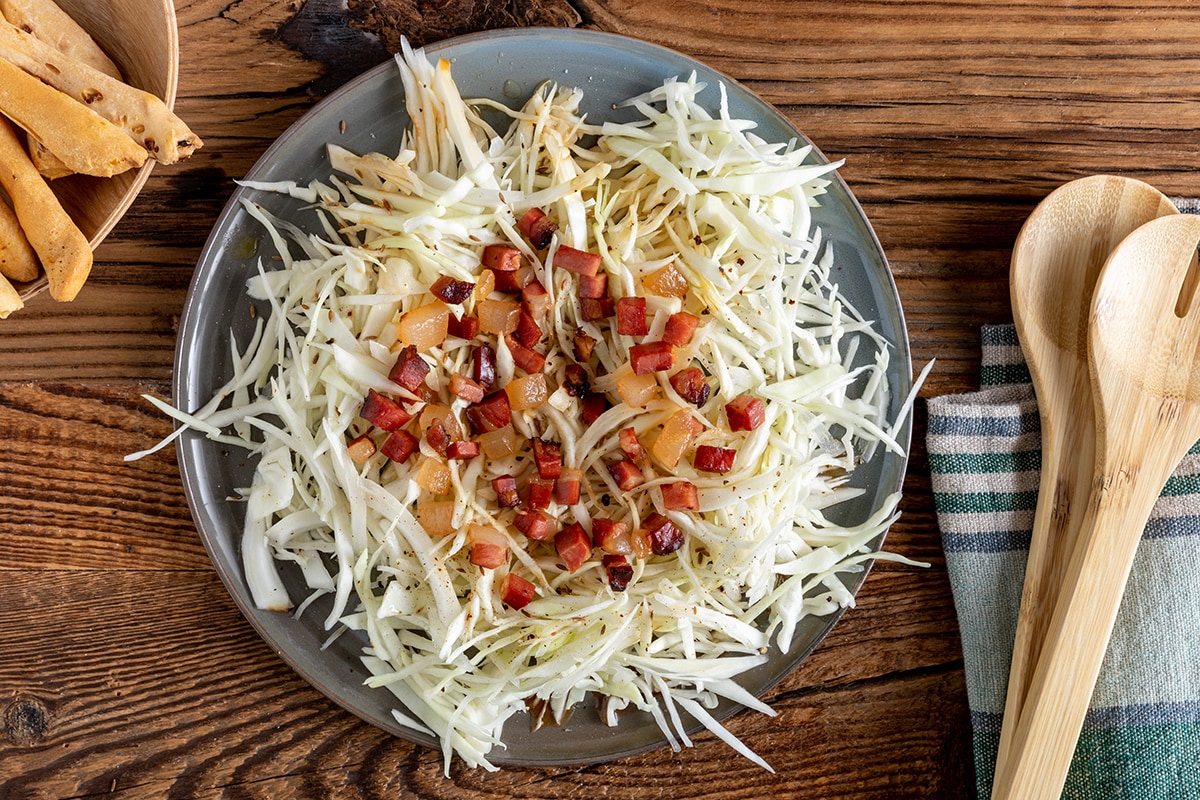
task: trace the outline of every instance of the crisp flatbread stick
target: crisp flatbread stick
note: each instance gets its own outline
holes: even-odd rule
[[[84,28],[52,0],[0,0],[0,15],[15,26],[30,33],[66,55],[115,78],[123,78],[120,69]],[[55,179],[74,174],[64,163],[28,133],[26,143],[31,159],[45,177]]]
[[[66,55],[113,77],[122,78],[120,70],[104,51],[79,24],[51,0],[0,0],[0,13],[7,21],[31,34]]]
[[[10,282],[2,275],[0,275],[0,319],[5,319],[13,312],[22,308],[24,304],[19,294]]]
[[[119,126],[161,163],[171,164],[185,158],[202,145],[200,138],[159,98],[150,93],[133,87],[65,56],[44,42],[5,21],[0,21],[0,56],[85,105],[99,115]],[[56,148],[46,143],[50,150],[61,157]]]
[[[37,257],[25,234],[15,213],[8,203],[0,198],[0,275],[12,280],[26,282],[36,279],[40,273]]]
[[[109,177],[142,165],[147,157],[146,151],[115,125],[69,97],[0,57],[0,112],[41,142],[73,171],[100,177]]]
[[[72,301],[82,287],[92,267],[92,252],[88,242],[69,217],[43,178],[29,160],[14,129],[6,119],[0,118],[0,184],[8,194],[21,226],[39,258],[46,273],[51,296],[58,301]],[[0,87],[5,84],[0,76]]]
[[[31,160],[44,177],[53,180],[76,174],[66,166],[64,162],[30,134],[26,133],[26,144]]]

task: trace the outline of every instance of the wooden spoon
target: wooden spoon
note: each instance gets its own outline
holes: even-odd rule
[[[1088,329],[1090,374],[1095,399],[1097,465],[1084,519],[1025,700],[1007,764],[997,773],[992,800],[1049,800],[1060,796],[1144,526],[1162,488],[1182,457],[1200,437],[1200,305],[1195,302],[1197,244],[1200,240],[1200,216],[1174,215],[1153,220],[1136,229],[1111,254],[1096,285]]]
[[[1087,356],[1087,322],[1095,282],[1109,254],[1130,232],[1151,219],[1178,212],[1166,197],[1145,182],[1102,174],[1073,181],[1056,189],[1039,203],[1022,228],[1015,243],[1010,270],[1011,299],[1016,327],[1038,401],[1042,438],[1041,479],[1016,630],[996,772],[1005,764],[1028,684],[1048,626],[1056,592],[1062,581],[1083,514],[1077,506],[1089,493],[1094,464],[1094,417]]]

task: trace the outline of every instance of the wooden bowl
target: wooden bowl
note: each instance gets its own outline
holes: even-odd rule
[[[156,95],[173,108],[177,89],[179,48],[177,23],[173,0],[56,0],[57,4],[85,28],[121,70],[127,83]],[[147,180],[155,162],[148,159],[141,168],[108,178],[75,175],[51,181],[50,187],[95,250],[128,209]],[[34,281],[15,285],[24,300],[47,289],[45,276]]]

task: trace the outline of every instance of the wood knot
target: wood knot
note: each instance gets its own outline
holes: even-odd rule
[[[17,746],[27,746],[35,744],[45,738],[48,726],[48,709],[37,697],[19,696],[12,701],[5,710],[3,728],[5,737]]]

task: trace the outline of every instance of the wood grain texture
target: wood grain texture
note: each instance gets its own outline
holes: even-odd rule
[[[841,174],[859,198],[889,258],[906,314],[916,370],[936,358],[924,395],[970,390],[977,384],[979,324],[1008,320],[1008,261],[1017,230],[1033,206],[1058,183],[1102,171],[1138,177],[1175,196],[1200,194],[1200,42],[1194,35],[1200,9],[1185,2],[786,2],[782,0],[553,0],[531,3],[479,0],[352,0],[345,9],[326,0],[177,0],[181,53],[178,111],[207,143],[189,162],[155,171],[137,202],[96,253],[97,265],[81,297],[67,307],[40,296],[0,328],[0,798],[76,797],[653,798],[967,798],[973,795],[969,721],[957,628],[936,527],[924,445],[925,411],[919,402],[902,518],[888,539],[889,548],[932,565],[926,569],[879,563],[852,608],[812,656],[768,696],[780,716],[739,715],[729,724],[779,770],[773,777],[743,762],[708,734],[679,755],[667,750],[579,769],[442,770],[439,756],[366,726],[307,686],[251,631],[213,571],[190,519],[171,449],[131,464],[121,458],[166,434],[171,427],[139,395],[168,396],[178,318],[197,257],[234,185],[278,135],[339,84],[384,58],[402,33],[419,42],[502,24],[581,25],[638,37],[702,59],[772,101],[832,158],[846,158]]]

